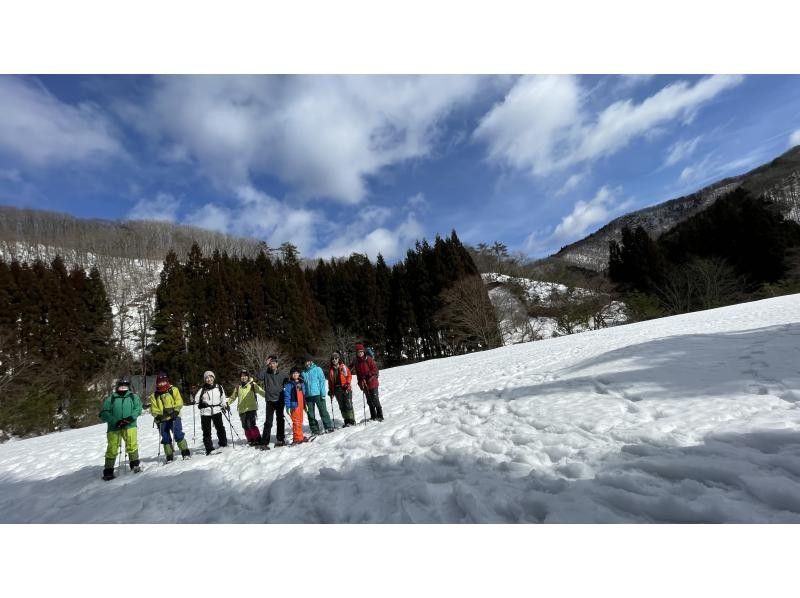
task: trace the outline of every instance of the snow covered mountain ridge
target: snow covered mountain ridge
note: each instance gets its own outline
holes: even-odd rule
[[[613,220],[585,238],[562,248],[555,255],[574,265],[598,271],[608,266],[609,252],[608,245],[611,240],[620,241],[623,227],[634,228],[641,225],[654,239],[685,220],[707,208],[720,197],[740,187],[752,192],[756,196],[762,195],[776,203],[784,217],[800,223],[800,146],[796,146],[771,162],[744,174],[719,181],[692,194],[629,213]]]
[[[149,415],[139,418],[140,454],[146,468],[142,474],[124,474],[111,482],[100,481],[106,429],[101,425],[0,445],[0,522],[254,522],[800,522],[800,294],[759,301],[388,369],[381,373],[381,393],[386,422],[338,430],[310,444],[261,452],[241,446],[207,457],[198,450],[191,460],[163,466],[157,465],[157,435]],[[183,421],[191,445],[194,433],[191,410],[184,408]],[[172,501],[181,509],[162,509],[162,503]],[[360,411],[362,398],[357,392],[353,400]],[[243,437],[236,417],[233,428]],[[260,403],[259,424],[265,416]]]

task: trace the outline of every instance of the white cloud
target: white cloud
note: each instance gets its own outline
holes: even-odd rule
[[[173,77],[158,78],[152,97],[144,110],[128,105],[118,106],[118,111],[162,143],[164,159],[192,160],[223,190],[252,185],[254,176],[264,175],[275,176],[301,197],[328,197],[355,204],[367,196],[367,178],[378,174],[383,167],[428,155],[437,141],[441,121],[456,106],[471,99],[479,89],[482,78],[469,76],[322,76],[261,77],[217,76]]]
[[[560,189],[556,193],[557,196],[563,195],[577,188],[580,183],[586,178],[586,173],[578,173],[570,176]]]
[[[575,143],[569,138],[577,132],[575,128],[580,119],[580,102],[581,88],[576,76],[523,76],[507,94],[505,99],[484,116],[474,133],[474,138],[489,145],[489,159],[506,164],[517,170],[528,170],[537,175],[543,175],[556,168],[557,155],[566,143]]]
[[[425,197],[425,195],[423,192],[419,192],[408,199],[407,204],[409,208],[424,211],[429,208],[429,203]]]
[[[302,255],[310,255],[322,228],[321,216],[316,212],[305,209],[296,209],[248,185],[235,188],[233,205],[208,203],[186,217],[184,223],[237,236],[256,237],[275,247],[287,241],[297,246]]]
[[[368,255],[372,260],[376,259],[378,254],[382,254],[385,259],[389,260],[401,257],[415,241],[422,238],[424,233],[422,227],[418,221],[414,212],[408,212],[406,219],[393,228],[388,228],[380,225],[387,221],[391,216],[391,210],[382,209],[377,213],[368,211],[359,214],[356,220],[337,232],[334,239],[327,245],[316,252],[316,257],[326,258],[331,257],[348,256],[353,253],[360,253]]]
[[[674,82],[638,104],[630,99],[616,101],[596,114],[590,113],[582,99],[585,93],[575,76],[523,76],[501,102],[485,115],[474,134],[474,138],[487,144],[489,159],[536,176],[543,176],[582,162],[590,162],[616,153],[636,138],[650,134],[679,119],[690,120],[700,107],[724,91],[742,83],[742,76],[718,75],[704,78],[692,85],[685,81]]]
[[[686,159],[692,155],[696,148],[702,136],[698,136],[691,140],[681,140],[675,143],[670,147],[669,152],[664,165],[666,167],[672,166]]]
[[[47,166],[59,163],[89,162],[101,158],[124,155],[124,151],[116,136],[110,121],[97,106],[87,103],[72,105],[62,102],[36,81],[13,76],[0,76],[0,154],[5,154],[34,166]]]
[[[789,147],[793,147],[799,145],[800,145],[800,129],[799,129],[797,130],[796,130],[790,135],[789,140]]]
[[[170,194],[161,192],[154,198],[148,199],[144,198],[140,199],[127,214],[127,219],[132,220],[153,220],[175,222],[177,218],[177,212],[180,206],[181,201]]]
[[[566,215],[554,229],[537,230],[530,234],[525,243],[526,252],[536,253],[553,250],[560,246],[577,240],[587,235],[600,225],[603,225],[632,206],[634,202],[630,200],[621,200],[622,188],[611,189],[606,186],[602,186],[591,200],[585,201],[581,200],[576,202],[570,214]]]

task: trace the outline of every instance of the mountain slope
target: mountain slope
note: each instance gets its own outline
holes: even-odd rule
[[[708,207],[721,196],[741,186],[757,195],[763,195],[776,202],[785,217],[800,223],[800,146],[797,146],[774,160],[745,174],[719,181],[695,193],[627,214],[615,219],[585,238],[564,247],[554,255],[572,264],[595,270],[601,270],[608,265],[608,243],[612,240],[620,241],[622,228],[642,226],[655,238]]]
[[[386,422],[337,431],[311,444],[262,452],[242,447],[165,466],[156,464],[157,436],[149,414],[139,419],[140,452],[147,469],[140,475],[126,474],[110,483],[100,481],[105,438],[103,425],[0,445],[0,520],[4,522],[730,522],[800,522],[800,374],[797,369],[800,295],[794,295],[389,369],[380,374]],[[192,415],[184,414],[184,427],[192,444]],[[356,408],[362,410],[360,393],[355,394]]]

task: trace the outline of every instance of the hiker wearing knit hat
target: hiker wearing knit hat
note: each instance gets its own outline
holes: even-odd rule
[[[378,367],[370,351],[366,351],[362,342],[355,345],[356,353],[356,360],[351,366],[351,370],[356,373],[358,384],[365,396],[369,409],[371,419],[375,421],[383,421],[383,413],[379,398],[379,372]]]
[[[200,410],[204,447],[208,456],[214,449],[211,433],[212,423],[215,429],[220,448],[227,446],[227,437],[223,420],[223,412],[229,409],[226,395],[222,386],[217,383],[214,372],[209,370],[204,372],[204,383],[194,396]]]

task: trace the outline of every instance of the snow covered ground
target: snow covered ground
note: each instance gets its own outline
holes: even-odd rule
[[[105,442],[104,425],[0,445],[0,522],[800,522],[800,294],[584,333],[386,370],[380,375],[386,422],[339,430],[308,445],[262,452],[240,446],[206,458],[199,449],[193,459],[163,467],[156,464],[157,436],[148,414],[139,419],[141,454],[147,470],[137,475],[128,473],[109,483],[100,480]],[[190,410],[183,418],[191,445],[192,421]],[[354,400],[360,414],[363,400],[358,392]]]

